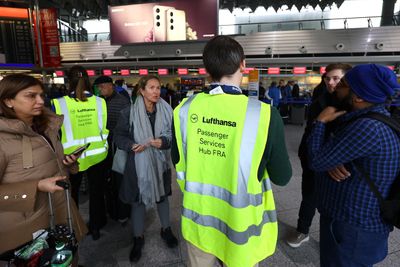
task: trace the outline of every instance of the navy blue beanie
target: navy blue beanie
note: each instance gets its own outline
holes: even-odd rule
[[[392,70],[385,66],[374,64],[364,64],[362,65],[358,65],[354,67],[345,74],[345,78],[351,89],[357,96],[368,102],[377,104],[382,103],[386,101],[388,97],[392,96],[396,91],[400,90],[400,84],[398,84],[396,75]]]

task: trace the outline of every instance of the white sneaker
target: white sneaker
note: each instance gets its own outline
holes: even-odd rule
[[[304,234],[296,231],[297,232],[294,232],[292,236],[289,237],[286,241],[287,244],[293,248],[297,248],[298,247],[303,243],[309,241],[309,235]]]

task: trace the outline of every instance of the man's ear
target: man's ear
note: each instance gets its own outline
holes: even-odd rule
[[[245,60],[241,60],[243,61],[240,63],[240,72],[243,73],[244,73],[246,66]]]

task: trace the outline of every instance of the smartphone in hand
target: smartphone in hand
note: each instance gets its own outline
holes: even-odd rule
[[[76,150],[69,154],[70,155],[74,155],[76,156],[85,150],[90,146],[90,143],[88,143],[83,146],[77,148]]]

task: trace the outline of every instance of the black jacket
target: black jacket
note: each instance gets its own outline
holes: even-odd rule
[[[305,160],[308,158],[307,153],[307,140],[311,133],[312,127],[313,127],[313,123],[322,111],[328,106],[332,106],[333,102],[332,95],[325,89],[311,104],[308,111],[307,121],[305,130],[303,135],[301,141],[298,152],[298,155],[301,160]],[[327,128],[326,133],[328,134],[332,132],[335,126],[336,122],[331,122],[327,124]]]
[[[120,115],[121,110],[128,106],[129,106],[130,102],[129,99],[114,91],[112,95],[109,97],[105,98],[107,109],[107,124],[106,128],[110,131],[108,140],[111,142],[113,139],[114,129],[116,125]]]

